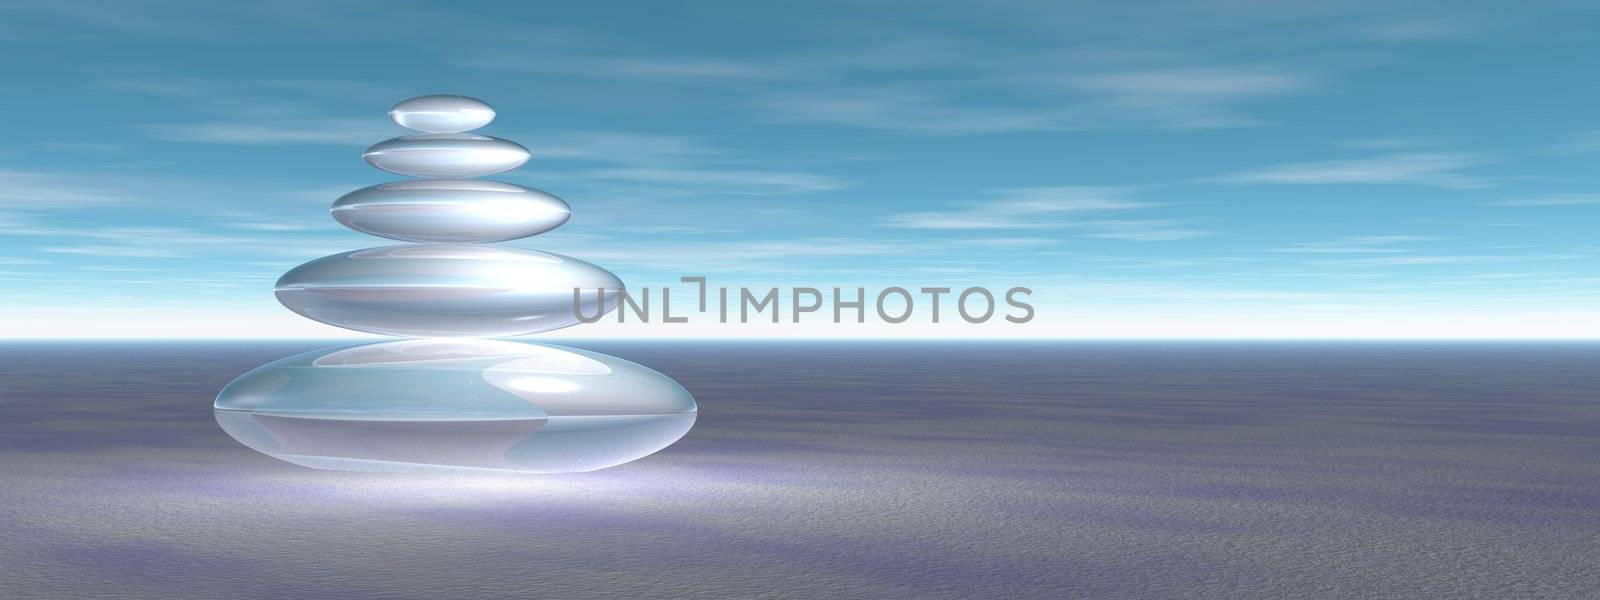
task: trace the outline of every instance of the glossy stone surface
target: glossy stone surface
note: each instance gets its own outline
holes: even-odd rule
[[[295,464],[322,469],[373,471],[423,471],[485,469],[554,473],[596,470],[639,459],[672,444],[694,424],[697,407],[691,395],[669,378],[640,365],[598,353],[546,345],[489,340],[434,340],[397,341],[306,353],[275,361],[239,377],[220,392],[213,407],[216,420],[231,436],[252,449]]]
[[[564,201],[540,190],[502,182],[471,180],[409,180],[382,184],[361,189],[342,196],[331,207],[332,218],[351,229],[372,235],[405,241],[445,243],[478,243],[504,241],[536,235],[559,227],[570,218],[571,209]]]
[[[388,113],[394,122],[404,127],[419,131],[435,133],[456,133],[470,131],[488,125],[496,116],[495,109],[481,100],[465,96],[440,94],[412,97],[395,104]]]
[[[526,148],[509,140],[466,133],[425,133],[397,137],[374,144],[365,151],[363,158],[368,164],[385,171],[402,175],[433,178],[467,178],[498,174],[518,168],[530,159],[530,154]]]
[[[380,247],[336,254],[303,264],[279,278],[275,294],[282,305],[303,316],[331,325],[365,332],[412,337],[503,337],[548,331],[579,323],[579,313],[587,318],[615,309],[623,283],[612,273],[583,261],[556,254],[523,249],[481,245],[424,244]],[[575,305],[574,288],[580,291]]]

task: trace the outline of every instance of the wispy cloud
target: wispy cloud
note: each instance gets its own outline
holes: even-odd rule
[[[140,247],[97,244],[86,244],[82,245],[58,246],[41,246],[39,250],[45,252],[109,258],[176,258],[188,255],[173,249],[151,246]]]
[[[464,38],[473,34],[489,37],[514,34],[513,25],[441,5],[422,3],[407,5],[405,10],[382,10],[384,5],[365,1],[343,2],[311,2],[288,0],[268,3],[234,3],[147,1],[111,2],[58,2],[23,5],[0,4],[0,15],[8,25],[16,23],[15,35],[23,40],[47,36],[70,40],[100,40],[109,36],[189,42],[237,43],[241,40],[284,42],[339,40],[348,43],[353,41],[424,40],[447,37],[454,31]],[[548,35],[556,35],[535,23],[518,23],[525,31]]]
[[[1557,153],[1566,154],[1582,154],[1600,152],[1600,130],[1586,130],[1572,135],[1566,140],[1553,146],[1551,150]]]
[[[90,154],[105,154],[121,152],[127,149],[126,145],[119,143],[103,141],[49,141],[36,143],[37,147],[45,149]]]
[[[872,87],[841,86],[811,90],[800,90],[764,95],[754,102],[758,110],[779,122],[818,123],[872,129],[883,129],[932,134],[977,134],[1056,129],[1060,129],[1064,123],[1080,121],[1077,117],[1059,109],[1044,110],[953,102],[943,94],[931,90],[906,87]]]
[[[489,53],[455,61],[460,66],[473,68],[567,75],[589,78],[654,82],[735,81],[758,81],[793,78],[795,73],[753,62],[721,58],[703,58],[687,56],[652,56],[634,55],[596,56],[591,49],[587,55],[575,48],[552,47],[544,44],[542,56],[531,56],[525,53]]]
[[[1538,207],[1592,205],[1600,205],[1600,194],[1594,193],[1569,193],[1567,194],[1556,194],[1507,199],[1488,203],[1495,206],[1523,206]]]
[[[684,187],[691,188],[699,193],[731,195],[767,195],[823,192],[838,189],[848,184],[838,177],[808,173],[700,168],[648,168],[638,167],[589,170],[580,176],[591,179]]]
[[[668,270],[698,269],[703,270],[738,270],[759,273],[781,272],[785,265],[803,261],[808,268],[823,266],[817,262],[838,261],[851,264],[863,257],[915,253],[927,249],[921,245],[900,240],[875,240],[829,237],[773,240],[686,243],[678,242],[657,245],[632,243],[625,247],[587,242],[581,254],[584,258],[601,264],[653,268]]]
[[[284,233],[289,232],[325,231],[337,230],[337,226],[320,221],[291,220],[272,220],[264,218],[253,220],[238,221],[219,224],[221,226],[236,230]]]
[[[900,213],[883,217],[879,223],[885,227],[935,230],[1078,229],[1087,237],[1128,241],[1170,241],[1212,236],[1215,232],[1194,227],[1184,222],[1170,219],[1120,219],[1084,218],[1092,215],[1152,208],[1161,205],[1127,198],[1133,190],[1124,188],[1059,186],[996,190],[992,199],[966,203],[950,210]]]
[[[1214,67],[1117,72],[1082,77],[1076,81],[1080,87],[1131,97],[1233,97],[1269,95],[1300,91],[1309,87],[1312,83],[1303,75],[1272,71],[1238,68],[1218,68]]]
[[[309,258],[351,249],[349,236],[338,237],[329,234],[309,235],[297,232],[265,231],[246,233],[214,229],[203,230],[185,227],[161,226],[99,226],[93,227],[42,229],[31,232],[54,241],[35,248],[40,252],[110,258],[169,258],[225,256],[241,252],[258,255],[265,254]]]
[[[1061,217],[1078,213],[1132,210],[1156,206],[1150,203],[1122,198],[1129,190],[1118,188],[1059,186],[1049,187],[1015,188],[996,191],[994,199],[967,203],[962,207],[950,210],[901,213],[887,216],[882,219],[883,226],[914,229],[1029,229],[1059,227],[1067,224]]]
[[[1576,260],[1588,258],[1592,255],[1576,253],[1567,254],[1537,254],[1515,255],[1511,254],[1489,255],[1413,255],[1366,258],[1331,259],[1317,261],[1314,263],[1323,266],[1346,267],[1416,266],[1437,265],[1468,265],[1525,262],[1543,262],[1561,260]]]
[[[585,191],[635,201],[664,198],[719,196],[764,196],[823,192],[844,188],[850,182],[830,175],[795,171],[776,171],[736,166],[736,156],[697,137],[625,131],[542,131],[509,138],[526,143],[536,158],[594,162],[608,167],[548,174],[541,178],[545,183],[568,182],[581,185]],[[324,104],[346,105],[350,97],[377,97],[385,89],[358,81],[300,80],[270,79],[250,82],[178,79],[174,80],[119,80],[104,84],[116,89],[166,97],[188,103],[195,112],[218,116],[189,123],[142,124],[137,127],[156,139],[179,142],[244,145],[366,145],[403,132],[381,116],[354,118],[326,115]],[[329,200],[358,186],[330,193],[315,189],[317,199]]]
[[[1373,151],[1397,151],[1401,150],[1414,151],[1421,149],[1435,149],[1448,146],[1456,141],[1448,138],[1417,136],[1395,135],[1349,139],[1341,141],[1337,145],[1344,148]]]
[[[1095,129],[1102,125],[1136,125],[1142,123],[1159,127],[1186,129],[1216,128],[1255,125],[1262,121],[1242,110],[1242,105],[1263,99],[1308,92],[1316,88],[1319,83],[1308,74],[1245,66],[1193,66],[1099,73],[1073,79],[1068,85],[1093,94],[1080,112],[1087,121],[1074,128]]]
[[[1216,177],[1212,181],[1240,184],[1314,185],[1351,184],[1385,184],[1412,185],[1453,189],[1475,189],[1492,186],[1493,180],[1470,174],[1465,170],[1489,162],[1483,157],[1475,154],[1438,152],[1434,153],[1398,153],[1355,159],[1288,163],[1244,170]]]
[[[83,271],[101,272],[124,273],[132,272],[134,273],[147,272],[165,272],[169,270],[155,267],[117,265],[96,265],[79,265],[75,269]]]
[[[647,47],[632,39],[604,45],[580,39],[557,42],[523,36],[518,40],[483,44],[452,60],[463,68],[542,74],[639,90],[638,98],[655,98],[663,92],[743,111],[768,122],[824,124],[866,129],[945,135],[993,134],[1035,131],[1129,129],[1189,129],[1256,125],[1262,121],[1248,110],[1256,102],[1314,92],[1326,86],[1327,70],[1319,65],[1223,58],[1157,38],[1110,46],[1073,43],[1084,34],[1072,26],[1058,27],[1057,42],[1001,44],[910,26],[879,25],[829,30],[825,50],[750,51],[732,55],[698,55],[670,47]],[[1174,29],[1172,40],[1225,24],[1171,20],[1160,23],[1158,29]],[[1022,31],[1034,31],[1042,22],[996,20],[996,25]]]
[[[372,181],[364,183],[352,183],[340,185],[332,185],[298,189],[283,192],[277,196],[287,199],[319,203],[330,203],[344,194],[372,185]]]
[[[1425,42],[1458,39],[1465,37],[1477,31],[1479,27],[1460,19],[1440,17],[1423,18],[1397,19],[1358,27],[1355,33],[1366,39],[1383,42]]]
[[[966,246],[984,248],[1014,249],[1043,247],[1057,244],[1061,240],[1045,237],[996,237],[994,238],[982,238],[955,240],[948,243]]]
[[[312,144],[355,145],[363,146],[396,135],[397,131],[393,126],[377,119],[316,119],[296,118],[291,120],[264,122],[228,121],[207,121],[191,123],[149,124],[138,126],[157,139],[168,141],[222,144],[261,145]]]
[[[0,169],[0,207],[12,210],[45,210],[119,204],[131,201],[127,193],[82,182],[82,178],[61,174]]]
[[[132,127],[157,140],[197,143],[251,145],[321,144],[364,145],[399,134],[402,130],[380,116],[358,118],[340,110],[372,104],[383,105],[403,96],[407,91],[353,79],[202,79],[146,76],[137,78],[114,78],[98,83],[100,88],[119,93],[131,93],[170,99],[174,103],[198,116],[186,122],[134,123]]]
[[[1320,56],[1339,52],[1353,26],[1359,36],[1393,41],[1446,38],[1469,29],[1466,18],[1411,17],[1363,20],[1360,8],[1216,4],[1163,6],[1156,20],[1139,10],[1102,7],[1065,19],[1057,6],[1015,6],[974,14],[931,6],[927,11],[983,23],[994,39],[907,22],[890,25],[873,22],[851,6],[825,9],[839,22],[817,28],[810,18],[794,15],[798,32],[818,41],[810,49],[752,44],[738,52],[593,28],[553,25],[551,19],[485,18],[469,10],[413,5],[402,11],[382,11],[366,5],[244,5],[234,8],[206,5],[143,6],[136,8],[45,8],[21,16],[90,36],[104,33],[189,39],[250,39],[275,33],[286,40],[315,37],[351,40],[385,34],[437,53],[450,65],[468,69],[537,74],[580,84],[622,85],[639,94],[608,94],[608,101],[658,102],[664,95],[688,102],[711,101],[720,109],[750,110],[764,119],[935,134],[979,134],[1050,130],[1234,127],[1261,123],[1253,103],[1318,91],[1337,75]],[[243,143],[325,143],[308,132],[268,136],[247,121],[210,123],[204,131],[163,124],[156,131],[184,140],[251,140]],[[339,80],[264,80],[256,88],[271,92],[331,91]],[[1343,35],[1284,36],[1295,26],[1325,27],[1332,16]],[[161,93],[190,90],[195,86],[165,85]]]
[[[316,109],[318,105],[361,105],[369,103],[391,101],[397,95],[407,93],[407,89],[354,78],[249,78],[189,77],[144,73],[131,77],[112,77],[96,83],[97,88],[111,92],[132,93],[181,101],[194,110],[219,116],[242,115],[254,117],[277,116],[292,116]]]
[[[1240,110],[1240,105],[1266,98],[1308,92],[1317,84],[1311,77],[1268,69],[1240,66],[1190,66],[1109,70],[1099,67],[1063,71],[1060,65],[1046,66],[996,60],[989,66],[1004,65],[1012,72],[990,73],[973,80],[862,85],[857,83],[812,86],[758,95],[755,105],[768,116],[781,121],[818,123],[935,134],[987,134],[1032,131],[1132,128],[1215,128],[1258,124],[1259,120]]]
[[[1315,254],[1391,254],[1409,252],[1405,245],[1414,243],[1434,241],[1438,239],[1430,236],[1408,235],[1382,235],[1380,236],[1356,236],[1340,238],[1328,241],[1303,243],[1288,247],[1271,249],[1275,252]]]
[[[541,131],[525,136],[517,136],[512,139],[527,139],[524,143],[538,159],[579,160],[628,165],[661,165],[700,162],[728,154],[696,138],[684,136],[618,131]]]
[[[1214,231],[1192,227],[1181,221],[1151,219],[1147,220],[1108,220],[1084,221],[1073,225],[1087,229],[1085,235],[1089,237],[1127,241],[1147,242],[1183,240],[1208,237],[1218,234]]]

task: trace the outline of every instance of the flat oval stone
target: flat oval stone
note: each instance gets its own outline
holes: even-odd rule
[[[351,229],[372,235],[411,242],[461,243],[482,243],[504,241],[536,235],[559,227],[570,218],[571,209],[564,201],[543,191],[518,185],[489,181],[429,179],[386,183],[361,189],[342,196],[330,207],[333,218]]]
[[[518,168],[530,159],[530,152],[521,145],[504,139],[465,133],[425,133],[397,137],[374,144],[365,151],[363,158],[369,164],[384,171],[409,176],[437,178],[466,178],[497,174]]]
[[[236,379],[220,392],[214,404],[214,416],[223,429],[244,445],[275,458],[312,468],[366,471],[447,471],[481,469],[550,473],[589,471],[617,465],[650,455],[680,439],[694,424],[698,407],[690,394],[670,378],[640,365],[603,354],[555,346],[491,340],[426,340],[395,341],[301,354],[269,363]]]
[[[305,317],[334,326],[380,334],[415,337],[500,337],[531,334],[578,324],[580,315],[591,319],[615,309],[623,284],[614,274],[594,265],[562,255],[531,250],[482,245],[425,244],[380,247],[335,254],[300,265],[282,276],[276,283],[276,297],[284,306]]]
[[[412,97],[395,104],[388,113],[391,119],[402,127],[430,133],[460,133],[480,128],[490,123],[496,116],[495,110],[488,104],[478,99],[465,96],[437,94]]]

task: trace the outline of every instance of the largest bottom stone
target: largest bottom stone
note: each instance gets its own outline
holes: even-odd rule
[[[270,363],[241,376],[222,390],[215,403],[215,417],[224,430],[244,445],[275,458],[313,468],[364,471],[423,471],[496,470],[551,473],[589,471],[625,463],[654,453],[681,438],[694,423],[697,408],[691,395],[670,378],[637,364],[602,354],[553,346],[486,340],[404,340],[301,354]]]

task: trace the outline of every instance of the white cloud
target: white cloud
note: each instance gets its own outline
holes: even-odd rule
[[[359,41],[390,42],[396,39],[427,40],[455,35],[462,39],[517,35],[554,37],[560,33],[537,23],[515,23],[432,3],[409,4],[404,11],[371,2],[338,2],[286,0],[277,2],[134,1],[118,2],[53,2],[22,5],[0,2],[0,23],[15,24],[17,37],[80,41],[103,41],[109,37],[237,44],[243,41],[289,43],[309,41],[350,43]]]
[[[1235,34],[1237,23],[1165,20],[1153,30],[1174,30],[1171,38],[1155,37],[1116,45],[1080,43],[1086,32],[1076,30],[1077,22],[1001,21],[997,25],[1032,34],[1041,26],[1058,28],[1051,41],[990,43],[907,25],[877,25],[830,30],[826,50],[762,51],[711,57],[686,54],[672,47],[647,47],[632,39],[597,44],[577,38],[554,42],[527,36],[473,48],[452,63],[467,68],[546,74],[639,90],[633,97],[653,102],[665,93],[690,102],[703,101],[747,109],[765,120],[789,123],[816,123],[868,129],[951,135],[1073,130],[1233,127],[1260,123],[1244,109],[1254,102],[1317,91],[1323,86],[1327,68],[1278,59],[1244,61],[1228,57],[1233,37],[1213,41],[1211,52],[1198,53],[1176,40],[1218,27]]]
[[[91,154],[106,154],[123,152],[126,148],[125,144],[101,141],[49,141],[35,143],[37,147],[53,150]]]
[[[653,245],[634,242],[625,247],[585,242],[580,252],[573,250],[573,254],[591,262],[663,269],[671,271],[701,272],[719,270],[743,270],[769,274],[782,271],[783,263],[799,260],[855,259],[859,257],[917,253],[926,250],[925,246],[894,240],[867,240],[848,238],[804,238],[789,240],[685,243],[676,242]]]
[[[1590,193],[1571,193],[1567,194],[1557,194],[1509,199],[1488,203],[1497,206],[1562,206],[1593,205],[1600,204],[1600,194]]]
[[[1437,265],[1457,265],[1492,264],[1518,262],[1539,262],[1559,260],[1577,260],[1591,257],[1584,254],[1533,254],[1531,255],[1415,255],[1323,260],[1315,263],[1323,266],[1346,267]]]
[[[980,105],[956,102],[941,93],[924,89],[838,86],[821,89],[784,91],[763,96],[754,101],[758,110],[778,121],[842,125],[870,129],[883,129],[932,134],[987,134],[1064,128],[1067,123],[1080,121],[1059,109],[1034,109],[993,105]]]
[[[1492,184],[1492,180],[1468,174],[1465,170],[1488,162],[1483,157],[1465,153],[1393,153],[1367,158],[1289,163],[1243,170],[1217,177],[1213,181],[1242,184],[1318,185],[1345,184],[1401,184],[1456,189],[1472,189],[1488,187]]]
[[[971,230],[1072,228],[1082,230],[1087,237],[1131,241],[1163,241],[1212,236],[1214,232],[1189,227],[1179,221],[1152,219],[1081,219],[1084,215],[1154,208],[1159,204],[1126,199],[1131,190],[1120,188],[1057,186],[1049,187],[1015,188],[995,191],[995,199],[968,203],[952,210],[912,212],[889,215],[880,220],[884,227],[919,229]]]
[[[1360,36],[1370,40],[1384,42],[1421,42],[1457,39],[1465,37],[1477,31],[1477,27],[1462,20],[1434,17],[1386,21],[1357,28],[1356,33]]]
[[[1101,91],[1145,102],[1157,99],[1169,100],[1205,98],[1236,98],[1285,94],[1303,91],[1312,87],[1312,81],[1303,75],[1260,69],[1241,68],[1196,67],[1115,72],[1085,76],[1075,80],[1074,84],[1085,89]]]
[[[524,143],[537,159],[564,159],[635,165],[640,164],[679,164],[703,160],[727,154],[692,137],[632,132],[608,131],[544,131],[524,136],[528,141]]]
[[[1025,229],[1058,227],[1066,224],[1054,219],[1067,214],[1141,209],[1157,206],[1151,203],[1128,200],[1122,197],[1128,190],[1120,188],[1066,186],[1005,189],[994,191],[995,199],[968,203],[964,207],[951,210],[901,213],[883,217],[882,224],[888,227],[919,229]]]
[[[522,53],[497,52],[454,61],[455,65],[471,68],[568,75],[588,78],[656,82],[726,81],[760,81],[793,77],[774,65],[765,65],[749,61],[681,56],[652,56],[636,55],[596,56],[565,48],[546,48],[550,53],[543,56],[532,56]]]
[[[126,203],[132,200],[125,193],[81,183],[82,178],[58,174],[0,169],[0,206],[12,210],[43,210],[97,206]]]
[[[995,60],[984,65],[1002,71],[954,81],[919,81],[915,83],[802,85],[796,89],[758,95],[755,106],[778,121],[821,123],[934,134],[984,134],[1052,130],[1093,130],[1132,127],[1179,128],[1214,128],[1256,124],[1257,120],[1238,111],[1239,105],[1259,99],[1308,92],[1316,87],[1313,79],[1305,75],[1241,66],[1137,68],[1118,70],[1087,69],[1078,73],[1073,66]]]
[[[830,176],[808,173],[696,168],[668,168],[627,167],[591,170],[580,174],[582,178],[675,186],[690,188],[697,192],[733,195],[762,195],[821,192],[835,190],[848,185],[844,180]]]
[[[1144,242],[1183,240],[1215,236],[1217,232],[1185,226],[1181,221],[1167,220],[1100,220],[1078,223],[1074,225],[1086,228],[1088,237]]]
[[[114,265],[80,265],[75,268],[84,271],[124,273],[131,272],[167,272],[168,269],[153,267]]]
[[[149,124],[139,126],[157,139],[182,142],[252,145],[329,144],[362,146],[397,135],[396,127],[384,120],[372,119],[314,119],[294,118],[279,122],[275,120],[258,122],[240,121],[207,121],[183,124]]]
[[[334,234],[309,235],[283,232],[262,232],[247,234],[236,234],[218,231],[165,226],[110,226],[106,227],[62,228],[42,231],[38,234],[51,236],[53,243],[36,248],[47,253],[124,258],[149,258],[210,257],[239,253],[274,255],[310,258],[360,247],[360,241],[353,245],[348,238],[334,237],[343,230],[333,229]]]
[[[900,213],[883,217],[880,224],[886,227],[936,230],[1075,229],[1087,237],[1141,242],[1181,240],[1212,236],[1215,232],[1193,227],[1184,222],[1170,219],[1083,219],[1087,215],[1154,208],[1160,204],[1126,199],[1132,190],[1123,188],[1059,186],[1049,187],[1015,188],[995,191],[995,199],[967,203],[953,210]]]
[[[1552,150],[1557,153],[1568,154],[1582,154],[1600,151],[1600,130],[1589,130],[1576,133],[1567,140],[1554,146]]]
[[[325,223],[320,220],[312,221],[298,220],[294,221],[280,220],[268,220],[264,218],[256,220],[220,223],[219,226],[239,230],[272,232],[336,231],[338,226]]]
[[[173,249],[153,246],[130,246],[95,244],[86,245],[56,246],[39,247],[40,251],[53,253],[116,258],[175,258],[187,256],[187,254]]]
[[[1363,150],[1384,150],[1391,151],[1446,147],[1456,141],[1451,139],[1420,136],[1381,136],[1345,140],[1338,143],[1340,147]]]
[[[1288,247],[1271,249],[1275,252],[1315,254],[1391,254],[1408,252],[1408,250],[1398,246],[1412,243],[1434,241],[1438,238],[1428,236],[1408,235],[1383,235],[1379,236],[1360,236],[1344,237],[1329,241],[1303,243]]]
[[[1044,237],[999,237],[995,238],[983,238],[956,240],[948,243],[972,247],[1014,249],[1043,247],[1057,244],[1060,240]]]
[[[100,82],[98,86],[113,93],[133,93],[166,99],[177,107],[195,113],[198,117],[188,122],[136,123],[131,126],[157,140],[196,143],[251,145],[281,145],[310,144],[363,145],[405,133],[378,113],[367,117],[349,117],[345,110],[374,105],[383,106],[405,96],[408,91],[355,79],[273,79],[179,78],[148,75],[134,78],[113,78]]]

